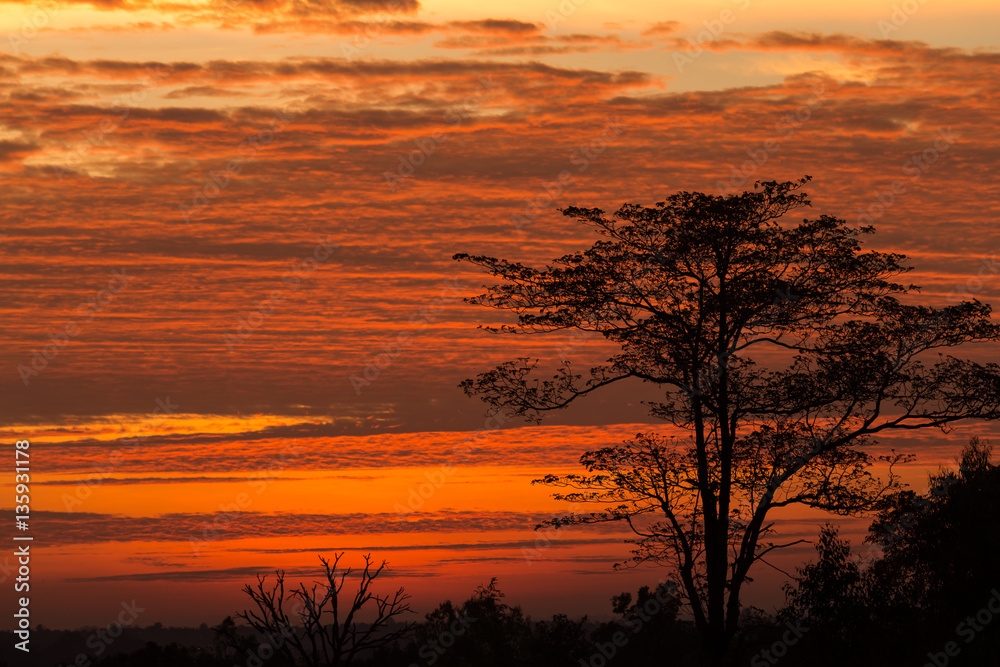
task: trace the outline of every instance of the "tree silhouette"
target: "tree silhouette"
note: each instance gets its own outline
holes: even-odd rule
[[[990,664],[1000,652],[1000,629],[989,624],[976,630],[977,613],[997,596],[994,607],[1000,603],[1000,574],[995,563],[1000,548],[1000,468],[990,462],[990,446],[973,437],[961,454],[958,471],[944,471],[930,477],[929,491],[922,496],[906,490],[889,496],[870,527],[867,541],[879,545],[883,552],[865,568],[852,557],[850,545],[838,537],[836,529],[826,526],[817,545],[819,560],[800,568],[796,583],[786,587],[787,607],[779,614],[783,619],[803,622],[811,629],[800,648],[805,665],[841,665],[863,654],[871,664],[890,665],[922,664],[951,640],[961,647],[959,660],[950,655],[948,664]]]
[[[601,209],[572,207],[561,211],[593,227],[603,237],[586,250],[566,255],[540,269],[494,257],[457,254],[454,258],[481,266],[501,282],[468,302],[517,313],[517,326],[486,327],[498,332],[541,333],[573,329],[598,333],[621,350],[584,374],[563,362],[549,379],[536,378],[539,360],[516,358],[461,384],[468,394],[481,396],[495,412],[509,411],[531,420],[620,381],[636,378],[654,386],[650,414],[673,424],[682,435],[639,434],[633,441],[587,453],[580,459],[590,475],[548,476],[539,481],[567,489],[559,499],[603,504],[604,510],[551,520],[552,525],[625,520],[637,534],[632,560],[670,563],[703,639],[708,665],[723,665],[727,646],[739,627],[741,593],[753,564],[781,545],[772,541],[769,511],[796,503],[848,516],[870,510],[878,499],[898,488],[891,466],[903,457],[888,456],[890,475],[881,483],[867,472],[875,459],[865,450],[881,432],[946,426],[961,419],[1000,417],[1000,367],[938,354],[967,342],[1000,340],[1000,327],[990,321],[990,307],[975,300],[941,308],[906,303],[913,286],[893,281],[909,270],[902,255],[862,250],[858,238],[875,230],[826,215],[792,224],[781,220],[787,213],[810,204],[800,189],[810,177],[793,182],[758,182],[753,191],[727,196],[680,192],[653,207],[625,204],[609,219]]]
[[[419,627],[415,639],[418,648],[415,662],[427,665],[435,664],[441,667],[461,667],[467,665],[486,667],[501,667],[530,664],[532,649],[530,623],[520,608],[504,602],[504,595],[497,586],[497,581],[494,577],[487,585],[478,587],[472,598],[457,606],[448,600],[426,615],[425,622]]]
[[[246,585],[244,590],[256,606],[238,614],[256,632],[259,644],[256,657],[261,660],[270,660],[273,655],[277,664],[334,667],[350,664],[359,656],[395,642],[412,630],[411,623],[396,624],[394,618],[410,611],[408,596],[401,587],[391,596],[374,594],[370,587],[386,566],[386,561],[375,567],[369,554],[365,556],[365,567],[359,574],[358,585],[353,597],[345,601],[341,594],[352,568],[338,570],[343,551],[330,562],[321,556],[326,581],[308,588],[305,583],[286,591],[284,571],[277,571],[275,583],[269,584],[265,575],[258,575],[256,586]],[[238,635],[232,622],[224,622],[219,630],[229,645],[241,655],[248,650],[245,640]],[[367,613],[374,616],[364,621],[358,617]]]
[[[868,594],[860,564],[854,559],[850,543],[840,538],[838,528],[827,523],[821,530],[816,546],[818,560],[799,568],[795,585],[788,584],[784,587],[787,605],[779,614],[779,618],[789,623],[798,623],[809,629],[809,634],[804,639],[805,649],[811,653],[810,658],[822,656],[824,664],[839,664],[858,656],[858,646],[868,643],[861,638],[872,633]]]
[[[612,597],[612,610],[618,617],[598,630],[599,638],[606,647],[609,640],[613,643],[617,633],[621,649],[612,657],[621,664],[643,664],[655,661],[664,654],[671,654],[675,664],[682,664],[684,653],[696,646],[690,624],[678,621],[678,614],[681,606],[675,585],[668,581],[654,587],[642,586],[634,597],[629,591]]]
[[[943,471],[931,477],[927,494],[919,497],[911,492],[894,494],[872,524],[868,539],[882,548],[883,554],[866,572],[869,601],[879,626],[893,630],[903,621],[909,621],[909,631],[918,630],[920,637],[940,639],[940,643],[957,638],[964,648],[964,637],[955,637],[957,626],[988,603],[1000,587],[1000,570],[997,565],[997,555],[1000,551],[1000,467],[991,463],[991,446],[974,437],[962,451],[958,471]],[[989,639],[976,635],[974,644],[962,651],[964,661],[976,652],[994,658],[1000,653],[1000,628],[993,626],[985,634]],[[1000,604],[999,596],[993,605]]]

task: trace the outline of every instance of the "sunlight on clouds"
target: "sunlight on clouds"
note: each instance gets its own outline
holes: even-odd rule
[[[255,432],[274,427],[316,423],[316,417],[285,416],[272,414],[259,414],[246,417],[189,413],[176,413],[168,415],[118,414],[88,419],[68,417],[61,423],[31,424],[30,428],[35,435],[33,439],[50,443],[86,440],[112,441],[124,438],[200,434],[234,434]],[[18,424],[0,427],[0,437],[11,438],[23,433],[29,425]]]
[[[878,75],[877,67],[863,65],[859,63],[847,61],[839,54],[831,54],[800,52],[791,52],[778,54],[756,54],[753,58],[740,59],[731,71],[742,76],[756,76],[761,74],[775,76],[786,77],[809,73],[822,74],[842,82],[861,83],[868,84],[874,81]]]

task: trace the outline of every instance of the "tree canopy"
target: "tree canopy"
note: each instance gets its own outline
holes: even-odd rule
[[[818,559],[800,569],[795,585],[786,586],[787,605],[780,617],[800,620],[812,629],[799,650],[814,665],[841,665],[863,654],[871,664],[923,664],[953,641],[955,646],[947,657],[948,664],[987,665],[1000,653],[1000,625],[994,625],[1000,605],[1000,574],[995,561],[1000,549],[1000,467],[990,462],[991,446],[974,437],[962,452],[958,471],[942,471],[930,478],[928,491],[921,496],[908,489],[887,497],[871,526],[866,541],[877,545],[882,552],[869,562],[857,559],[848,542],[831,526],[824,527],[817,545]]]
[[[673,426],[673,431],[638,434],[634,440],[583,454],[587,475],[549,476],[540,481],[565,489],[557,498],[602,505],[595,512],[552,520],[553,525],[624,520],[637,533],[632,560],[669,563],[705,642],[710,664],[721,664],[740,619],[740,595],[752,565],[777,548],[768,512],[795,503],[846,515],[870,511],[884,495],[899,489],[892,467],[903,455],[872,456],[868,451],[878,433],[947,426],[962,419],[1000,417],[1000,367],[946,354],[950,349],[968,343],[1000,340],[1000,327],[990,320],[990,307],[975,300],[939,307],[912,303],[916,287],[898,281],[911,269],[901,254],[862,249],[861,239],[875,231],[826,214],[792,223],[785,216],[811,204],[801,190],[810,177],[791,182],[758,182],[753,191],[724,196],[682,191],[651,207],[625,204],[609,218],[598,208],[568,207],[561,212],[591,227],[601,236],[590,248],[561,257],[540,268],[484,255],[457,254],[454,258],[480,266],[500,282],[468,301],[517,314],[517,324],[491,328],[500,333],[544,333],[572,329],[595,333],[620,349],[603,363],[578,373],[567,360],[549,377],[539,377],[539,360],[519,357],[461,383],[466,392],[484,399],[494,412],[506,411],[534,420],[615,383],[635,378],[651,385],[649,413]],[[877,457],[889,464],[888,478],[878,481],[869,472]]]

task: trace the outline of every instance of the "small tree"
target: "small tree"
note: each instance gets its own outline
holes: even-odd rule
[[[650,414],[676,426],[676,438],[646,433],[623,445],[586,453],[580,460],[590,475],[546,476],[542,482],[567,489],[558,499],[601,504],[604,510],[552,521],[553,525],[623,520],[638,534],[632,562],[658,561],[671,565],[713,665],[723,664],[726,647],[738,629],[741,593],[753,565],[781,546],[770,540],[769,511],[796,503],[848,516],[869,511],[884,494],[898,488],[891,466],[903,457],[889,456],[890,477],[879,483],[868,472],[875,459],[864,450],[878,433],[945,426],[967,418],[994,419],[1000,416],[1000,367],[938,354],[968,342],[1000,340],[1000,327],[990,321],[990,307],[975,301],[940,308],[904,303],[910,289],[894,280],[909,270],[900,254],[861,250],[859,237],[875,231],[826,215],[792,224],[782,220],[787,213],[810,204],[800,189],[809,177],[793,182],[761,182],[752,191],[724,197],[682,191],[651,208],[626,204],[609,220],[601,209],[570,207],[561,212],[593,227],[602,237],[587,250],[563,256],[541,269],[487,256],[455,255],[455,259],[479,265],[502,282],[469,302],[516,313],[519,324],[493,330],[533,334],[573,329],[596,333],[621,350],[586,373],[576,373],[567,361],[548,380],[535,377],[538,360],[516,359],[461,384],[468,394],[481,396],[496,412],[509,411],[532,420],[618,382],[635,378],[653,386]]]
[[[258,575],[256,586],[248,585],[243,589],[256,606],[238,614],[257,634],[262,658],[264,652],[278,656],[288,665],[304,664],[314,667],[335,667],[351,664],[359,655],[393,643],[407,634],[413,627],[412,623],[396,624],[394,618],[411,611],[408,601],[409,597],[401,586],[392,596],[374,594],[370,586],[386,567],[386,560],[374,568],[370,554],[365,556],[365,567],[359,574],[359,583],[352,599],[345,600],[341,594],[352,568],[337,571],[343,552],[334,556],[332,563],[321,556],[320,560],[324,567],[325,580],[309,588],[303,583],[296,588],[285,591],[285,571],[276,571],[276,581],[269,585],[266,575]],[[221,627],[227,631],[229,644],[241,653],[247,649],[245,642],[240,640],[233,623]],[[365,622],[358,617],[366,612],[370,618]]]
[[[853,557],[850,542],[840,538],[837,527],[827,524],[822,528],[816,546],[818,559],[797,569],[796,585],[788,584],[784,586],[787,605],[779,615],[780,619],[790,623],[800,624],[811,632],[806,641],[817,653],[841,660],[846,659],[856,647],[860,635],[867,632],[869,625],[867,600],[861,567]]]
[[[479,586],[471,598],[456,607],[450,600],[443,603],[425,616],[425,621],[418,629],[416,638],[417,648],[415,662],[443,667],[463,667],[468,664],[486,667],[501,667],[530,664],[531,656],[531,625],[518,606],[512,606],[503,601],[505,596],[498,587],[496,578],[492,578],[489,584]]]

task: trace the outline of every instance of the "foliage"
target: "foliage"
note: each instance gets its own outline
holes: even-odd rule
[[[1000,654],[1000,614],[992,614],[998,624],[987,623],[976,632],[977,616],[1000,586],[996,557],[1000,549],[1000,467],[990,462],[991,447],[974,437],[962,452],[958,471],[943,471],[931,477],[927,494],[900,492],[889,497],[869,529],[867,541],[879,545],[884,552],[864,569],[851,557],[850,546],[831,527],[824,528],[817,546],[820,560],[801,569],[797,584],[786,588],[788,604],[781,617],[801,620],[817,631],[811,632],[803,649],[825,658],[817,664],[841,664],[852,656],[865,655],[879,664],[919,664],[951,640],[962,648],[954,664],[989,664],[983,660]],[[994,607],[1000,607],[1000,593]]]
[[[800,189],[809,177],[793,182],[760,182],[753,191],[727,197],[682,191],[651,207],[625,204],[610,219],[598,208],[569,207],[562,212],[594,228],[602,238],[586,250],[566,255],[541,268],[483,255],[456,254],[454,258],[480,266],[501,282],[468,301],[517,314],[517,325],[486,327],[498,332],[535,334],[572,329],[598,334],[621,350],[587,372],[576,372],[566,360],[549,379],[538,378],[539,360],[516,358],[461,384],[468,394],[481,396],[494,412],[507,411],[532,420],[618,382],[638,379],[653,386],[649,412],[685,435],[640,434],[630,442],[585,453],[580,459],[588,475],[546,476],[540,481],[566,490],[555,497],[575,503],[598,503],[598,511],[550,521],[552,525],[623,520],[637,533],[631,563],[650,561],[668,564],[716,666],[739,627],[741,594],[753,565],[775,549],[797,543],[776,544],[768,512],[795,503],[847,516],[870,512],[885,495],[900,490],[892,466],[906,457],[892,453],[887,480],[874,480],[869,471],[875,459],[867,450],[879,432],[942,427],[963,419],[1000,417],[1000,366],[951,357],[943,352],[969,342],[1000,340],[1000,326],[990,321],[990,307],[975,300],[941,308],[909,304],[912,287],[895,281],[909,270],[900,254],[861,250],[860,238],[875,232],[827,215],[788,224],[785,215],[810,204]]]

